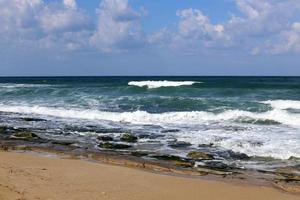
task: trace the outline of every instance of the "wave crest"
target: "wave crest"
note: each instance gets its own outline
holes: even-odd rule
[[[163,80],[165,81],[130,81],[127,85],[141,87],[145,87],[145,86],[151,89],[155,88],[166,87],[175,87],[184,86],[188,86],[192,85],[196,83],[200,83],[202,82],[188,81],[169,81]]]
[[[261,103],[268,104],[273,108],[276,109],[300,109],[300,101],[292,100],[267,100],[269,101],[264,101]]]

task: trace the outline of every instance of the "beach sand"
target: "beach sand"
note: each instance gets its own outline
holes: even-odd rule
[[[197,179],[159,174],[131,168],[71,159],[65,159],[54,157],[44,157],[27,154],[8,152],[0,152],[0,200],[61,200],[97,200],[101,199],[108,200],[173,200],[192,199],[215,200],[288,200],[299,200],[300,196],[284,193],[276,189],[271,187],[248,185],[241,185],[218,181]]]

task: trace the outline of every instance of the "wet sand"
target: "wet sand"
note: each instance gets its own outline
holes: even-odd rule
[[[209,180],[196,179],[164,175],[126,167],[90,162],[82,160],[67,159],[63,159],[56,157],[43,157],[27,154],[8,152],[0,152],[0,200],[14,200],[18,199],[27,200],[44,199],[59,200],[63,199],[68,200],[94,199],[115,200],[146,200],[167,199],[178,200],[187,199],[222,200],[278,200],[300,200],[300,195],[288,194],[271,187],[248,185]]]

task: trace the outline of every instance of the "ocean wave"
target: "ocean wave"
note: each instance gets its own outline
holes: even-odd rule
[[[155,88],[166,87],[175,87],[184,86],[188,86],[192,85],[196,83],[200,83],[202,82],[190,81],[169,81],[166,80],[162,81],[131,81],[127,84],[131,86],[145,87],[145,86],[151,89]]]
[[[84,110],[57,108],[34,106],[12,106],[0,105],[0,111],[5,112],[45,115],[64,118],[71,118],[93,120],[104,120],[118,122],[123,122],[135,124],[197,124],[209,121],[213,121],[217,122],[224,121],[236,121],[240,119],[250,118],[255,120],[269,120],[273,122],[278,122],[282,124],[300,127],[300,114],[296,113],[290,113],[284,110],[275,109],[267,112],[259,113],[237,110],[230,110],[217,114],[210,112],[199,111],[183,112],[149,113],[145,111],[123,112],[110,112],[94,110]]]
[[[268,104],[273,108],[276,109],[300,109],[300,101],[292,100],[267,100],[269,101],[264,101],[261,103]]]
[[[42,84],[24,84],[10,83],[12,84],[6,83],[2,83],[4,84],[0,84],[0,88],[10,88],[8,89],[15,88],[25,88],[40,87],[45,87],[50,85]]]

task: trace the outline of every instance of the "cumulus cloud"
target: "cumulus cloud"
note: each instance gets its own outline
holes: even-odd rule
[[[134,47],[139,46],[143,43],[142,33],[140,27],[140,19],[142,15],[141,13],[134,10],[129,6],[128,0],[103,0],[100,5],[99,9],[97,10],[98,18],[97,30],[92,37],[90,41],[91,45],[95,46],[103,51],[108,52],[130,48]]]
[[[42,9],[38,20],[43,31],[48,32],[63,31],[67,32],[80,30],[85,29],[88,25],[89,27],[89,19],[84,13],[77,10],[73,7],[67,7],[67,9],[58,7],[59,6],[47,6]]]
[[[234,0],[238,12],[231,15],[227,21],[220,23],[213,23],[209,16],[199,9],[185,8],[173,13],[179,17],[175,27],[165,27],[152,33],[144,33],[141,27],[141,19],[148,12],[143,8],[137,10],[130,6],[129,0],[101,0],[96,12],[97,20],[93,19],[77,5],[76,0],[59,0],[55,1],[35,0],[0,0],[0,41],[11,45],[20,46],[26,44],[43,48],[73,49],[86,48],[96,49],[100,52],[121,52],[144,47],[157,48],[165,47],[171,50],[188,50],[201,53],[205,51],[217,50],[243,51],[250,54],[279,54],[291,52],[299,52],[300,25],[299,18],[296,17],[300,10],[300,2],[293,0]]]
[[[78,34],[77,32],[86,32],[87,28],[90,24],[88,16],[82,11],[77,8],[75,0],[65,0],[61,2],[47,4],[41,0],[0,0],[0,39],[9,41],[16,46],[20,46],[25,44],[38,47],[43,47],[43,43],[45,48],[57,46],[61,47],[64,46],[68,47],[68,43],[63,43],[61,41],[74,40]],[[73,33],[74,38],[70,38],[67,33]],[[81,41],[77,42],[81,44]]]
[[[298,53],[300,53],[300,22],[296,22],[291,25],[291,26],[289,30],[282,31],[275,39],[269,41],[264,45],[260,51],[264,53],[264,49],[267,49],[267,53],[276,54],[281,54],[289,52]]]
[[[214,25],[210,23],[210,21],[208,17],[203,14],[200,10],[194,9],[185,9],[183,10],[177,11],[177,16],[179,16],[180,20],[178,24],[179,31],[180,32],[178,33],[184,37],[198,39],[212,39],[216,37],[221,37],[223,33],[224,29],[223,25],[219,24]]]
[[[232,14],[228,21],[212,24],[209,17],[204,14],[201,10],[189,8],[177,11],[178,20],[177,25],[177,31],[170,35],[169,31],[159,31],[152,36],[152,42],[155,37],[163,38],[162,33],[172,37],[169,47],[180,49],[184,47],[188,49],[202,52],[211,49],[239,50],[250,54],[271,53],[281,53],[298,50],[298,33],[294,30],[299,28],[297,23],[291,24],[295,16],[300,10],[300,2],[292,0],[235,0],[235,4],[240,13]],[[281,46],[285,43],[285,47]]]

